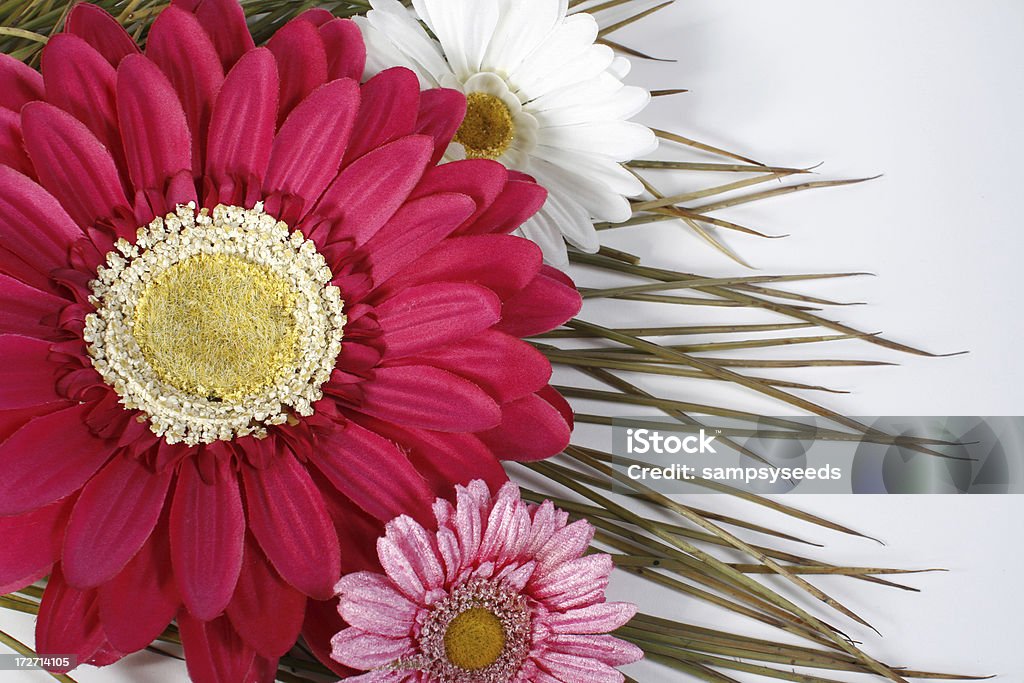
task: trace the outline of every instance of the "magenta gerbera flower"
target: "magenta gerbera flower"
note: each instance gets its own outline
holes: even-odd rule
[[[456,505],[439,498],[433,505],[437,531],[429,531],[406,515],[389,522],[376,548],[384,574],[364,571],[344,576],[336,587],[340,595],[339,612],[349,625],[332,639],[334,660],[366,674],[348,680],[385,683],[620,683],[625,677],[613,667],[635,662],[644,655],[638,647],[607,634],[627,623],[637,611],[633,604],[605,602],[605,592],[613,565],[608,554],[585,555],[595,530],[583,520],[568,525],[568,515],[547,501],[540,506],[524,504],[514,483],[506,483],[493,499],[486,484],[480,480],[456,488]]]
[[[194,681],[272,680],[277,658],[293,645],[305,619],[310,645],[325,651],[323,610],[307,599],[328,600],[341,573],[372,566],[372,544],[384,522],[403,512],[422,519],[438,491],[479,476],[496,488],[506,479],[498,459],[547,457],[567,444],[572,413],[548,384],[551,366],[521,338],[554,328],[578,311],[580,298],[570,280],[545,266],[535,245],[508,234],[543,204],[545,192],[529,179],[484,160],[435,166],[459,125],[466,106],[461,94],[440,90],[421,93],[414,73],[391,69],[360,86],[365,51],[355,24],[314,10],[283,26],[265,47],[256,48],[235,0],[176,0],[152,25],[144,55],[114,19],[94,6],[79,3],[42,53],[41,73],[0,54],[0,499],[0,593],[49,577],[38,621],[36,649],[102,664],[148,645],[176,616]]]

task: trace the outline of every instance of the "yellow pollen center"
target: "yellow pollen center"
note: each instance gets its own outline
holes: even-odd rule
[[[515,138],[515,126],[511,112],[501,99],[487,93],[475,92],[467,95],[467,110],[465,118],[454,139],[465,148],[467,158],[480,158],[496,160],[506,152]]]
[[[260,392],[273,384],[285,369],[296,365],[299,352],[299,333],[294,316],[295,296],[288,281],[268,268],[251,262],[240,256],[225,254],[197,254],[169,267],[148,283],[135,308],[133,319],[133,334],[147,362],[161,380],[193,396],[224,401],[235,401]]]
[[[506,637],[502,622],[493,614],[484,608],[473,608],[461,613],[451,621],[444,636],[445,653],[450,663],[463,670],[474,671],[489,667],[501,657],[506,643]]]

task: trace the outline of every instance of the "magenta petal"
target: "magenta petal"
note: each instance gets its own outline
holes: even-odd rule
[[[319,447],[311,461],[331,482],[341,492],[367,513],[384,522],[404,513],[425,520],[429,514],[433,496],[423,479],[395,443],[353,422],[348,422],[318,436]]]
[[[358,409],[366,414],[403,425],[440,431],[463,432],[474,432],[492,428],[500,423],[501,411],[496,403],[478,386],[449,372],[428,366],[405,366],[377,368],[372,379],[362,384],[364,399]]]
[[[376,233],[364,247],[371,265],[371,272],[375,285],[379,285],[401,271],[410,263],[431,249],[454,230],[475,211],[476,205],[468,196],[458,194],[441,193],[407,203]]]
[[[462,123],[466,112],[466,97],[457,90],[439,88],[421,92],[420,109],[416,124],[416,132],[432,136],[435,142],[432,163],[436,164],[443,156]]]
[[[0,335],[0,358],[4,358],[0,369],[0,410],[9,410],[62,402],[67,400],[57,393],[55,388],[56,376],[59,366],[48,360],[51,344],[46,341],[15,335]]]
[[[266,211],[293,225],[313,207],[320,196],[336,176],[345,151],[360,102],[359,85],[353,80],[340,80],[328,83],[311,94],[288,117],[274,141],[264,188]],[[297,26],[311,26],[305,22],[295,22]],[[287,75],[282,70],[282,79]]]
[[[551,330],[561,325],[579,312],[582,306],[582,298],[567,276],[545,265],[541,272],[533,282],[518,294],[505,302],[502,322],[495,328],[517,337],[527,337]]]
[[[340,552],[337,537],[320,492],[299,461],[289,454],[282,453],[267,467],[260,470],[243,466],[243,477],[250,528],[272,565],[288,583],[314,599],[326,599],[333,594],[333,586],[340,574]]]
[[[142,55],[131,55],[122,61],[117,72],[117,113],[130,176],[134,186],[136,211],[145,213],[147,207],[153,216],[161,216],[173,211],[176,205],[196,201],[195,188],[192,181],[192,141],[186,117],[174,88],[156,64]]]
[[[328,74],[327,56],[324,43],[316,26],[309,22],[301,20],[292,20],[274,34],[267,43],[267,47],[275,56],[281,76],[280,107],[277,124],[281,126],[294,109],[314,91],[327,82]]]
[[[22,113],[26,145],[38,171],[40,182],[57,199],[81,228],[86,229],[100,223],[115,227],[120,237],[134,237],[134,220],[113,159],[105,147],[85,125],[66,112],[51,105],[39,102],[27,105]]]
[[[184,110],[192,136],[192,153],[193,173],[197,178],[202,175],[207,136],[213,102],[224,80],[224,71],[219,57],[211,40],[203,30],[202,26],[193,14],[172,6],[161,12],[151,27],[146,44],[146,55],[161,68],[177,92]]]
[[[386,70],[376,75],[362,86],[363,104],[352,135],[352,142],[346,156],[346,164],[382,145],[415,132],[420,93],[418,78],[411,70],[399,67]]]
[[[328,65],[328,79],[333,80],[343,78],[350,78],[357,81],[361,81],[365,70],[366,52],[361,32],[355,22],[350,19],[335,19],[320,26],[320,34],[326,49]]]
[[[226,616],[210,621],[202,621],[183,611],[178,614],[178,623],[189,676],[194,683],[248,683],[255,680],[248,677],[256,656],[255,650],[246,644],[232,626]]]
[[[537,212],[544,204],[547,198],[546,189],[534,182],[514,179],[510,177],[500,196],[496,198],[489,208],[461,230],[460,234],[476,235],[491,234],[507,234],[519,227]]]
[[[95,48],[115,69],[124,57],[139,52],[138,46],[120,23],[106,11],[96,5],[87,2],[74,5],[66,20],[65,31],[78,36]]]
[[[187,609],[198,618],[206,620],[212,619],[224,611],[234,591],[241,568],[245,528],[245,518],[236,474],[227,466],[220,467],[212,483],[204,482],[193,457],[182,461],[170,513],[170,545],[175,577],[181,597]]]
[[[29,577],[47,568],[60,557],[60,549],[63,536],[63,526],[70,508],[69,501],[60,501],[25,514],[7,517],[0,517],[0,538],[4,538],[5,550],[0,556],[0,586],[8,586],[24,578]]]
[[[9,276],[0,274],[0,333],[18,334],[43,339],[53,339],[58,333],[56,327],[60,311],[70,303],[61,297],[38,290]]]
[[[99,609],[104,631],[110,644],[122,652],[131,653],[146,647],[163,632],[178,610],[180,602],[174,583],[165,519],[160,521],[148,540],[119,574],[99,588]]]
[[[82,591],[71,587],[65,582],[59,567],[55,567],[48,581],[40,607],[36,628],[36,652],[41,655],[77,655],[77,662],[84,663],[96,654],[105,643],[98,612],[96,590]],[[67,672],[71,667],[50,669],[59,672]]]
[[[4,464],[4,476],[0,478],[0,516],[14,515],[37,509],[77,491],[110,457],[112,449],[110,444],[93,436],[84,422],[92,406],[88,404],[80,404],[31,420],[0,445],[0,459]]]
[[[72,513],[66,533],[62,558],[65,577],[71,585],[81,588],[91,588],[107,581],[119,573],[142,546],[150,535],[160,515],[171,479],[171,470],[156,475],[136,459],[119,455],[106,465],[84,488]]]
[[[502,422],[498,427],[478,435],[494,452],[500,460],[531,461],[547,458],[559,452],[568,445],[571,434],[571,427],[557,408],[534,393],[523,398],[502,405]]]
[[[378,319],[385,343],[385,359],[400,358],[461,341],[488,328],[500,319],[501,303],[497,296],[487,288],[465,283],[436,283],[409,288],[394,295],[377,308]],[[493,359],[484,359],[485,364]]]
[[[279,658],[294,645],[302,626],[307,599],[304,595],[283,581],[271,566],[251,535],[247,534],[242,569],[234,595],[227,609],[227,614],[236,630],[260,655],[270,658]]]
[[[278,79],[277,66],[272,54],[263,47],[247,53],[227,75],[213,108],[206,159],[208,183],[205,205],[210,208],[218,203],[251,207],[258,200],[269,160],[276,126]]]
[[[408,136],[373,150],[343,169],[321,198],[314,213],[331,221],[333,225],[328,241],[351,239],[358,245],[363,244],[379,230],[405,202],[427,168],[431,150],[429,140],[422,136]]]
[[[43,79],[40,73],[16,59],[6,54],[0,54],[0,106],[17,113],[25,103],[43,99],[44,95]]]
[[[0,164],[8,166],[21,173],[31,177],[35,177],[35,170],[25,148],[21,127],[21,118],[19,113],[5,108],[0,108]]]
[[[237,0],[206,0],[196,3],[197,7],[189,7],[191,0],[184,2],[175,1],[171,3],[194,12],[203,27],[210,37],[221,59],[224,71],[229,71],[245,53],[254,48],[254,42],[248,27],[243,8]]]

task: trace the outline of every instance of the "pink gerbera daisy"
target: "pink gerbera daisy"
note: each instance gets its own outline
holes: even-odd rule
[[[637,610],[632,604],[605,602],[605,592],[613,565],[608,554],[585,555],[595,532],[585,520],[567,524],[568,515],[547,501],[540,506],[524,504],[514,483],[506,483],[493,500],[484,481],[456,487],[456,505],[439,498],[433,506],[438,531],[429,531],[406,515],[389,522],[376,547],[385,573],[359,572],[345,576],[336,586],[340,596],[339,612],[350,626],[334,636],[332,657],[340,663],[367,673],[352,680],[369,682],[468,683],[613,683],[625,678],[614,667],[634,662],[644,655],[638,647],[607,634],[630,620]]]
[[[0,517],[0,593],[49,577],[38,620],[36,649],[103,665],[149,644],[176,616],[191,676],[196,682],[272,680],[277,658],[293,646],[305,618],[310,644],[323,654],[327,641],[315,600],[328,600],[341,573],[373,566],[369,551],[384,522],[403,512],[423,518],[438,491],[479,476],[496,487],[506,480],[499,458],[543,458],[560,450],[569,439],[571,412],[549,385],[550,366],[541,354],[520,339],[558,326],[578,310],[581,299],[569,280],[545,266],[535,245],[508,234],[543,204],[545,192],[530,180],[484,160],[436,166],[466,111],[462,94],[440,90],[421,93],[414,73],[390,69],[360,86],[366,56],[356,25],[314,10],[283,26],[265,47],[256,48],[235,0],[176,0],[153,24],[144,55],[116,20],[94,6],[79,3],[42,53],[41,73],[0,54]]]

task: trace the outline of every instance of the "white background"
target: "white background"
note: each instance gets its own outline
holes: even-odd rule
[[[1024,152],[1024,3],[1015,1],[885,0],[686,0],[615,37],[675,63],[637,63],[631,81],[652,88],[688,87],[690,93],[656,101],[644,121],[775,164],[808,166],[821,162],[820,178],[885,176],[871,183],[786,197],[723,212],[725,218],[789,238],[771,241],[727,234],[729,243],[764,273],[870,270],[878,277],[804,285],[800,291],[868,303],[834,311],[842,321],[938,352],[969,350],[969,355],[941,360],[902,356],[860,343],[837,342],[825,347],[760,352],[760,357],[855,357],[898,362],[898,367],[790,371],[788,378],[822,383],[853,392],[846,396],[812,396],[849,415],[1024,415],[1024,364],[1018,355],[1023,331],[1018,265],[1024,241],[1018,211]],[[829,544],[819,555],[835,563],[950,569],[905,580],[923,593],[907,593],[847,580],[822,580],[817,583],[877,626],[885,639],[847,623],[840,624],[878,657],[893,664],[974,673],[1000,673],[1006,681],[1023,682],[1024,591],[1020,589],[1020,532],[1024,506],[1022,497],[803,497],[786,501],[880,537],[887,545],[845,538],[772,516],[764,522]],[[717,277],[743,272],[676,224],[614,231],[610,245],[640,254],[657,254],[648,262]],[[674,595],[660,596],[626,578],[613,584],[612,597],[640,601],[642,609],[712,627],[754,633],[748,624]],[[184,681],[181,665],[141,653],[112,669],[75,672],[79,681]],[[729,401],[736,407],[769,413],[785,412],[773,402],[705,382],[653,385],[699,402]],[[721,319],[722,312],[688,307],[661,315],[679,325]],[[0,627],[30,639],[31,621],[0,612]],[[684,679],[643,664],[631,671],[645,683]],[[49,681],[39,673],[2,673],[0,681]],[[754,518],[759,511],[715,499],[714,504]]]

